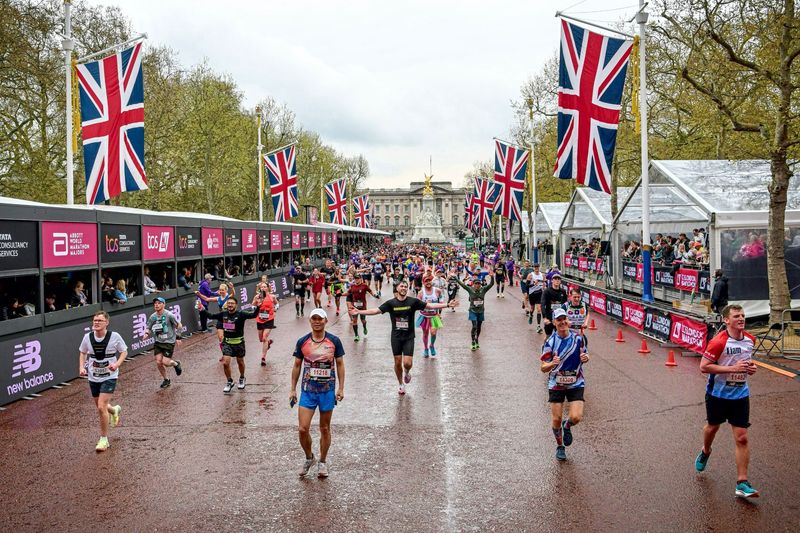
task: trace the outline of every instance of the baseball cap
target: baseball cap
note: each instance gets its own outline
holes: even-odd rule
[[[327,320],[328,316],[325,310],[320,308],[315,308],[315,309],[311,311],[310,318],[317,316]]]
[[[553,320],[564,317],[565,319],[567,316],[567,314],[565,310],[560,308],[555,310],[554,309],[552,316],[553,316]]]
[[[154,300],[154,302],[159,302],[163,304],[165,304],[165,299],[162,297],[156,297]]]

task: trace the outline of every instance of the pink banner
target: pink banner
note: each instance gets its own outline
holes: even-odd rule
[[[322,233],[321,234],[321,246],[323,247],[327,247],[328,245],[328,234],[324,232]]]
[[[606,301],[605,294],[599,291],[591,290],[590,293],[590,302],[589,304],[592,310],[606,316]]]
[[[578,257],[578,270],[583,271],[588,271],[588,258],[584,257],[580,256],[582,257]]]
[[[571,267],[572,265],[572,255],[570,254],[565,254],[564,259],[564,266],[567,267]]]
[[[337,245],[337,234],[338,233],[334,232],[330,234],[331,238],[331,244],[335,246]]]
[[[699,282],[699,270],[679,268],[675,276],[675,288],[682,291],[687,291],[689,292],[697,290]]]
[[[316,234],[313,232],[308,232],[308,248],[312,248],[316,247]]]
[[[633,327],[641,331],[644,327],[645,311],[643,306],[633,302],[625,300],[622,301],[623,313],[623,323]]]
[[[174,228],[166,226],[142,226],[142,237],[143,259],[146,261],[168,259],[174,258],[175,248]]]
[[[93,223],[42,222],[42,246],[43,268],[54,268],[74,266],[96,265],[98,256],[97,237],[97,225]]]
[[[637,263],[636,266],[636,281],[640,283],[643,283],[643,263]],[[651,284],[654,278],[654,270],[652,266],[651,267]]]
[[[599,274],[603,274],[604,272],[604,266],[603,259],[601,258],[596,258],[595,261],[595,266],[594,270]]]
[[[243,253],[255,253],[257,250],[257,234],[256,230],[246,229],[242,229],[242,249]]]
[[[282,232],[279,230],[270,230],[270,251],[281,251],[282,247]]]
[[[300,249],[301,245],[300,236],[300,232],[298,231],[292,231],[291,234],[291,245],[292,249]]]
[[[701,354],[705,351],[707,340],[708,328],[707,324],[674,314],[671,314],[672,326],[670,336],[670,341],[675,344]]]
[[[202,230],[203,255],[223,255],[223,230],[220,228],[204,228]]]

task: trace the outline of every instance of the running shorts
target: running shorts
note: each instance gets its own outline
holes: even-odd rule
[[[392,350],[394,356],[413,356],[414,348],[414,337],[404,338],[398,338],[392,335],[391,342]]]
[[[117,379],[110,379],[100,382],[95,382],[91,381],[89,382],[91,394],[95,398],[99,397],[100,393],[110,394],[114,393],[117,382]]]
[[[529,305],[534,306],[538,304],[541,304],[541,301],[542,291],[536,291],[538,292],[529,293],[528,296]]]
[[[168,358],[172,358],[175,348],[175,344],[167,343],[162,343],[156,342],[154,345],[154,355],[159,353],[163,354],[163,356]]]
[[[548,403],[563,403],[565,400],[569,402],[578,401],[584,401],[584,387],[575,387],[577,388],[565,389],[549,390],[549,396]]]
[[[275,329],[274,321],[274,318],[273,320],[269,320],[263,323],[259,322],[256,323],[257,327],[257,330]]]
[[[749,418],[749,397],[738,399],[725,399],[706,394],[705,400],[707,420],[710,425],[720,425],[725,422],[729,422],[731,426],[745,428],[750,427]]]
[[[300,288],[298,289],[294,289],[294,292],[295,296],[302,297],[304,298],[306,294],[306,289],[304,288]]]
[[[225,356],[240,358],[245,357],[245,346],[244,342],[237,344],[228,344],[223,342],[222,349],[222,354]]]
[[[469,319],[470,321],[474,321],[483,322],[485,318],[484,316],[484,312],[479,312],[469,311]]]
[[[336,404],[336,398],[334,388],[326,392],[315,392],[301,391],[299,406],[307,409],[314,410],[319,407],[320,412],[328,412],[333,410]]]
[[[548,325],[548,323],[544,324],[544,330],[546,337],[548,337],[555,331],[555,327],[553,323],[551,321]]]

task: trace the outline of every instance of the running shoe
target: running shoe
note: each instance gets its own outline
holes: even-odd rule
[[[266,366],[266,361],[263,357],[261,360],[261,367]]]
[[[532,314],[531,316],[529,313],[528,318],[528,324],[531,325],[533,320]]]
[[[431,358],[432,357],[436,357],[437,355],[437,351],[436,353],[435,347],[431,346],[430,351]]]
[[[703,450],[701,449],[696,458],[695,463],[695,467],[698,472],[701,472],[705,470],[710,454],[705,454]]]
[[[735,492],[736,496],[744,498],[759,497],[759,492],[746,480],[737,483]]]
[[[232,379],[229,379],[226,384],[223,390],[224,393],[230,393],[234,385],[234,383]]]
[[[175,368],[175,372],[177,376],[180,376],[181,375],[183,370],[182,371],[181,361],[177,360],[175,360],[176,363]]]
[[[537,333],[541,334],[543,332],[543,328],[541,326],[537,326]]]
[[[399,396],[400,394],[401,396],[406,394],[405,385],[406,384],[400,384],[398,392]]]
[[[366,338],[368,333],[367,328],[365,324],[362,324],[363,333],[363,337]]]
[[[274,339],[269,339],[268,345],[268,349],[271,348],[272,345],[274,341],[272,340]]]
[[[318,478],[323,479],[328,477],[328,471],[327,464],[323,462],[319,462],[318,465]]]
[[[476,342],[475,345],[476,349],[480,349],[480,346],[478,342]]]
[[[412,379],[409,372],[406,372],[404,375],[404,381],[406,384],[410,383]]]
[[[426,358],[428,358],[430,354],[430,352],[428,348],[424,349],[423,356]]]
[[[113,407],[114,411],[110,416],[111,425],[112,427],[116,427],[119,425],[121,412],[122,410],[120,405],[117,405]]]
[[[298,319],[301,315],[299,311],[297,313],[296,311],[296,316]]]
[[[316,462],[316,458],[312,455],[313,456],[309,459],[305,459],[303,465],[303,466],[299,474],[301,478],[302,477],[305,477],[308,473],[311,468]]]
[[[160,386],[160,388],[164,389],[169,387],[171,384],[171,380],[165,378],[162,382]]]
[[[337,308],[337,310],[335,314],[337,317],[339,316],[340,312]]]
[[[571,428],[566,426],[567,420],[562,421],[563,442],[565,446],[570,446],[573,440],[573,436],[571,430]]]
[[[240,376],[239,381],[238,379],[238,384],[237,388],[240,390],[242,390],[245,388],[246,384],[246,379],[244,376]]]
[[[360,338],[357,334],[354,338],[354,342],[359,342],[360,340]]]
[[[566,461],[567,458],[564,446],[557,446],[556,452],[556,456],[557,460],[562,461]]]
[[[103,436],[98,441],[95,448],[97,452],[101,452],[106,451],[109,447],[110,445],[107,437]],[[738,485],[737,487],[737,494],[738,492]]]
[[[477,344],[474,342],[472,342],[471,345],[471,350],[473,351],[477,350]]]

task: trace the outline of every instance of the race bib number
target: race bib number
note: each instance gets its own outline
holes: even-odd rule
[[[409,328],[409,321],[406,319],[397,319],[396,322],[396,329],[399,330],[408,330]]]
[[[561,385],[574,385],[577,381],[577,377],[576,372],[568,371],[560,372],[556,375],[556,384]]]
[[[359,301],[355,301],[357,302],[354,302],[354,307],[360,309],[364,307],[364,303]]]
[[[95,377],[102,377],[110,375],[110,371],[108,368],[109,361],[94,361],[92,365],[92,372]]]
[[[484,303],[485,302],[481,299],[477,299],[473,300],[473,305],[476,306],[482,306]]]
[[[267,320],[269,317],[269,313],[267,312],[261,312],[260,314],[259,312],[258,318],[262,320]]]
[[[726,385],[733,386],[743,386],[747,381],[747,373],[732,373],[727,376]]]
[[[159,341],[166,341],[168,338],[168,334],[164,333],[161,333],[156,336]]]
[[[235,327],[236,327],[235,323],[231,322],[224,322],[223,325],[223,329],[226,331],[235,331]]]
[[[160,323],[154,323],[152,327],[152,331],[155,333],[158,333],[162,331],[163,329],[163,325]]]
[[[313,378],[320,378],[327,379],[331,377],[331,368],[309,368],[309,376]]]

